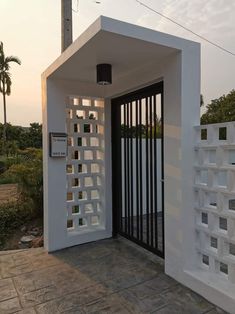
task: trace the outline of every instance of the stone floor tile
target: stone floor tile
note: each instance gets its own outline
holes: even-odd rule
[[[1,277],[3,278],[7,278],[35,271],[42,269],[59,264],[61,262],[56,258],[52,256],[51,256],[45,252],[39,252],[41,253],[37,255],[35,254],[31,255],[27,254],[23,255],[23,253],[18,253],[15,257],[11,255],[9,256],[8,257],[8,262],[6,258],[5,262],[0,262],[2,266],[1,269]]]
[[[81,306],[94,301],[103,297],[107,294],[107,290],[103,287],[101,285],[97,285],[88,288],[65,296],[42,304],[36,307],[38,313],[60,313],[64,312],[68,313],[72,312],[81,313],[83,312]]]
[[[135,293],[133,293],[131,289],[126,289],[122,291],[117,294],[121,297],[122,297],[128,309],[135,313],[137,312],[144,313],[150,313],[154,310],[158,309],[166,305],[165,300],[159,295],[148,295],[144,297],[141,298],[137,297]]]
[[[34,308],[28,308],[26,309],[25,309],[21,311],[16,312],[13,314],[37,314]]]
[[[25,308],[32,307],[41,303],[43,303],[56,298],[61,296],[60,295],[58,288],[55,286],[49,286],[51,287],[47,287],[31,292],[21,295],[20,296],[21,303],[24,309]]]
[[[181,285],[177,285],[172,288],[172,289],[168,290],[164,293],[162,293],[162,296],[165,300],[167,304],[172,305],[176,307],[178,306],[183,308],[189,312],[187,313],[197,314],[204,313],[209,310],[213,308],[213,305],[203,298],[189,289]]]
[[[0,301],[6,300],[12,298],[17,297],[17,293],[14,286],[12,279],[3,279],[1,280],[0,281]]]
[[[211,310],[205,313],[208,314],[229,314],[227,313],[221,309],[216,307]]]
[[[84,312],[88,314],[118,314],[116,313],[125,314],[135,313],[128,309],[125,303],[121,297],[117,295],[113,294],[113,295],[100,299],[87,305],[83,307]],[[137,311],[136,314],[138,313]]]
[[[163,265],[152,256],[146,255],[143,249],[128,244],[123,240],[116,240],[110,239],[65,249],[48,255],[43,248],[37,249],[16,251],[0,255],[0,276],[7,279],[0,279],[0,313],[36,314],[34,312],[47,314],[65,313],[69,314],[102,313],[130,313],[191,314],[225,314],[198,295],[164,274]],[[16,297],[18,292],[20,300]]]
[[[136,277],[126,276],[125,275],[114,279],[112,279],[102,282],[103,285],[112,292],[117,292],[124,289],[128,288],[136,284]]]
[[[132,293],[134,295],[139,299],[143,299],[149,296],[155,295],[156,296],[161,293],[165,290],[178,284],[177,282],[166,275],[164,274],[160,274],[149,280],[134,286],[129,289]]]
[[[9,264],[2,267],[1,274],[2,278],[9,278],[20,275],[26,273],[32,272],[34,269],[32,264],[31,263],[28,263],[24,264],[16,264],[18,265],[12,264],[14,265]]]
[[[22,309],[20,305],[19,300],[18,298],[14,298],[0,302],[0,313],[3,314],[7,314],[14,313],[21,310]]]
[[[176,304],[169,304],[165,306],[152,312],[152,313],[161,314],[194,314],[194,312],[189,312],[189,310],[188,308],[184,308],[182,305]]]
[[[54,270],[50,269],[46,269],[44,270],[25,274],[15,277],[14,278],[15,285],[17,290],[20,294],[24,294],[40,289],[51,286],[53,283],[51,277],[51,272]]]

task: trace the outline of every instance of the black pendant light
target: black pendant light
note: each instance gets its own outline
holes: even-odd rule
[[[97,84],[102,85],[108,85],[112,84],[112,68],[111,64],[98,64],[97,67]]]

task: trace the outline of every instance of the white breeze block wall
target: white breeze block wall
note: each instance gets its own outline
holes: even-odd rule
[[[88,97],[70,96],[66,104],[66,110],[67,116],[66,121],[68,137],[67,177],[67,229],[68,233],[89,231],[93,232],[96,229],[105,228],[104,207],[104,161],[104,100]]]
[[[229,287],[228,292],[234,294],[235,298],[235,270],[235,122],[227,123],[204,125],[195,128],[196,132],[195,161],[195,186],[194,190],[195,200],[196,234],[196,238],[198,258],[198,267],[212,274],[217,282],[218,289],[221,284],[225,287]],[[223,287],[223,293],[228,293]]]

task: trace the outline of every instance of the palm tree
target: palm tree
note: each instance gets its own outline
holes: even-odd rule
[[[13,56],[5,56],[2,42],[0,42],[0,91],[3,95],[3,105],[4,117],[3,138],[3,145],[5,145],[6,139],[6,126],[7,122],[6,113],[6,96],[9,96],[11,93],[11,87],[12,83],[11,79],[11,75],[9,71],[10,69],[10,63],[12,62],[16,63],[20,65],[21,61],[17,57]]]

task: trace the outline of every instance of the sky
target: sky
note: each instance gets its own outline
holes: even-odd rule
[[[60,0],[0,0],[0,39],[4,44],[5,55],[16,55],[22,60],[22,66],[12,65],[11,71],[12,75],[12,93],[7,99],[7,120],[14,125],[28,126],[32,122],[41,122],[41,74],[60,54],[61,23],[60,25],[61,13]],[[235,57],[224,52],[214,47],[152,12],[140,5],[134,0],[101,0],[101,4],[96,4],[94,0],[79,0],[78,13],[73,12],[73,36],[75,40],[100,14],[163,32],[201,42],[201,90],[206,104],[235,88]],[[159,1],[153,0],[141,0],[143,2],[194,31],[214,42],[235,53],[235,0],[163,0]],[[0,94],[0,122],[3,121],[2,99]],[[77,0],[73,0],[73,9],[77,10]]]

